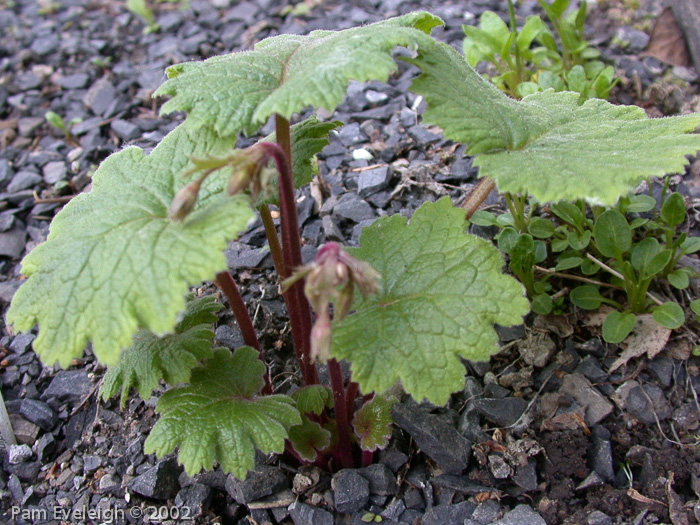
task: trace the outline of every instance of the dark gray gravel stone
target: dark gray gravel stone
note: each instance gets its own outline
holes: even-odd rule
[[[259,268],[268,267],[272,264],[268,258],[270,254],[269,250],[266,250],[235,241],[231,243],[229,248],[224,252],[230,269],[246,268]]]
[[[82,88],[86,86],[89,80],[89,75],[82,73],[76,73],[69,75],[63,76],[55,80],[55,83],[65,89],[73,90]]]
[[[488,492],[492,492],[494,489],[471,480],[467,477],[447,474],[443,474],[432,479],[432,483],[436,485],[468,496],[475,496],[480,493]]]
[[[338,132],[338,136],[342,144],[346,147],[350,147],[367,141],[368,137],[363,133],[358,123],[354,122],[340,128]]]
[[[325,510],[299,502],[295,502],[290,505],[288,509],[291,517],[295,525],[334,525],[333,515],[329,512]]]
[[[221,325],[215,329],[215,337],[217,341],[232,350],[239,348],[245,344],[243,337],[239,329],[235,329],[228,325]]]
[[[587,522],[586,520],[587,525],[613,525],[613,520],[607,515],[600,511],[596,510],[587,516]]]
[[[625,404],[625,408],[629,414],[648,425],[652,425],[656,424],[656,418],[662,421],[671,417],[672,413],[672,408],[665,396],[664,392],[657,386],[650,384],[646,384],[642,386],[636,386],[630,391]]]
[[[379,456],[379,462],[386,465],[395,475],[403,465],[405,465],[408,460],[408,456],[402,452],[394,448],[391,448],[380,451]]]
[[[31,458],[33,454],[31,448],[26,444],[21,444],[19,445],[11,445],[9,448],[8,459],[9,463],[13,465],[25,462]]]
[[[588,456],[591,468],[606,482],[612,482],[615,477],[612,447],[610,439],[611,435],[609,431],[600,424],[592,428],[592,445],[588,452]]]
[[[623,26],[616,31],[615,38],[623,48],[636,52],[644,50],[648,44],[650,38],[648,34],[642,31],[633,28],[629,26]]]
[[[370,493],[374,495],[392,496],[398,493],[398,484],[397,479],[393,472],[384,463],[377,463],[358,470],[357,472],[369,482]]]
[[[156,465],[131,481],[128,486],[132,491],[149,498],[164,500],[173,498],[179,490],[178,478],[182,470],[175,458],[169,458],[159,461]]]
[[[387,187],[392,177],[390,169],[387,165],[372,169],[360,172],[358,179],[358,192],[361,197],[366,197],[375,193]]]
[[[35,186],[42,181],[42,177],[38,174],[32,171],[23,170],[18,172],[13,176],[12,180],[8,185],[6,190],[10,193],[15,193]]]
[[[528,505],[522,504],[506,514],[503,518],[493,523],[492,525],[547,525],[544,519]]]
[[[65,179],[67,175],[67,167],[65,163],[60,161],[54,161],[46,164],[43,168],[43,180],[48,184],[52,185],[60,181]]]
[[[652,372],[657,378],[664,388],[670,387],[673,378],[674,368],[673,360],[667,356],[657,356],[657,357],[646,363],[646,368]]]
[[[122,119],[116,119],[112,121],[110,126],[112,130],[117,136],[123,140],[128,141],[136,139],[141,135],[141,131],[139,127],[132,123]]]
[[[263,465],[249,472],[245,480],[241,480],[230,474],[225,485],[226,490],[237,503],[242,504],[247,504],[251,502],[256,501],[264,497],[281,491],[289,487],[289,481],[281,470],[271,466]]]
[[[31,348],[30,346],[36,336],[31,333],[20,333],[15,337],[10,345],[10,349],[17,354],[22,354]]]
[[[526,465],[517,465],[515,474],[512,477],[512,479],[519,487],[528,492],[537,490],[538,485],[536,467],[536,462],[531,458]]]
[[[323,234],[326,241],[333,241],[344,242],[344,237],[342,232],[338,226],[330,215],[327,215],[322,217],[321,221]]]
[[[506,427],[516,423],[527,407],[527,403],[523,398],[509,397],[502,399],[477,399],[472,402],[474,406],[486,419],[499,426]]]
[[[44,463],[48,462],[50,458],[54,453],[56,451],[57,445],[56,441],[53,435],[49,433],[46,433],[40,437],[35,446],[34,449],[37,456],[38,460]]]
[[[457,504],[438,505],[431,508],[423,515],[422,525],[428,525],[462,524],[465,520],[470,519],[477,505],[468,501],[465,501]]]
[[[102,77],[91,86],[83,98],[83,103],[96,115],[105,116],[114,103],[116,95],[116,89],[107,77]]]
[[[83,369],[79,370],[70,370],[58,372],[40,398],[45,400],[51,398],[55,398],[61,401],[79,401],[89,392],[92,387],[92,383],[89,378],[87,370]]]
[[[28,483],[34,483],[37,481],[37,477],[42,466],[41,461],[36,461],[30,462],[26,461],[18,464],[9,464],[7,470],[8,473],[16,475],[21,481]]]
[[[45,431],[51,430],[59,418],[52,408],[47,404],[41,401],[34,399],[24,399],[21,406],[20,413],[26,419],[36,424]]]
[[[213,492],[211,488],[201,483],[195,483],[186,487],[179,492],[175,498],[174,503],[176,508],[180,509],[181,516],[190,519],[194,519],[201,515],[205,511],[206,511],[213,496]]]
[[[5,232],[0,232],[0,256],[5,256],[14,259],[18,259],[23,254],[26,244],[26,231],[18,225]]]
[[[343,469],[333,477],[332,484],[335,508],[339,513],[350,514],[360,510],[368,503],[370,494],[369,485],[369,481],[362,476],[354,469]]]
[[[4,183],[11,178],[13,171],[12,167],[10,163],[7,159],[0,159],[0,183]]]
[[[424,148],[432,144],[439,142],[442,138],[441,136],[430,131],[421,125],[417,125],[410,127],[407,131],[408,135],[414,140],[419,147]]]
[[[447,424],[444,420],[405,403],[395,404],[392,411],[395,424],[410,434],[414,439],[419,448],[439,465],[445,473],[461,473],[468,465],[472,444],[458,432],[456,428]]]
[[[364,220],[369,220],[375,218],[375,213],[372,207],[366,202],[358,197],[355,193],[343,195],[338,202],[333,208],[333,213],[342,220],[347,220],[358,223]]]
[[[470,518],[481,525],[486,525],[499,519],[502,513],[501,505],[495,500],[487,500],[479,504],[478,504],[471,517]]]

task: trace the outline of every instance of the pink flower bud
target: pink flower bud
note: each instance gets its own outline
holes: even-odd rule
[[[168,218],[174,221],[184,221],[185,217],[193,210],[196,204],[199,190],[200,190],[202,179],[198,179],[189,183],[180,189],[175,196],[169,208]]]
[[[311,349],[310,358],[312,362],[320,361],[325,363],[330,357],[330,352],[332,340],[332,329],[330,316],[326,307],[325,313],[321,313],[316,320],[312,328],[311,335]]]

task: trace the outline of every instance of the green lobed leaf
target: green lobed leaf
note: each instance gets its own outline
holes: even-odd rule
[[[373,451],[386,448],[392,435],[392,425],[393,421],[392,412],[392,408],[399,400],[396,396],[390,393],[383,393],[385,394],[376,395],[359,409],[356,412],[352,423],[355,433],[359,440],[360,448],[365,451]]]
[[[108,157],[94,173],[92,191],[74,197],[54,218],[47,241],[35,248],[22,262],[22,271],[28,278],[14,296],[6,321],[24,332],[39,323],[39,334],[33,346],[47,366],[58,362],[64,367],[81,354],[87,342],[92,340],[95,356],[108,366],[116,363],[120,349],[131,344],[132,337],[140,327],[161,334],[172,331],[185,304],[185,295],[189,288],[227,268],[223,250],[244,229],[253,215],[247,196],[230,198],[222,193],[231,171],[223,170],[205,180],[196,208],[183,223],[168,219],[168,209],[177,191],[186,183],[181,174],[191,166],[190,156],[222,155],[233,147],[233,139],[222,139],[204,128],[198,132],[179,125],[148,156],[138,147],[126,148]]]
[[[145,454],[156,453],[159,457],[170,453],[179,447],[178,459],[191,477],[202,469],[211,469],[217,461],[224,470],[242,480],[255,464],[255,448],[266,454],[282,452],[290,427],[301,424],[301,418],[292,398],[282,395],[257,396],[264,385],[265,365],[259,360],[257,351],[249,347],[241,347],[233,355],[226,349],[216,349],[212,358],[207,360],[205,365],[193,371],[190,385],[169,390],[160,398],[156,409],[160,416],[144,445]]]
[[[700,114],[654,119],[649,119],[642,108],[630,106],[615,106],[603,100],[591,99],[580,106],[578,93],[549,91],[534,94],[518,101],[509,98],[489,82],[478,75],[454,49],[444,44],[439,44],[433,48],[419,49],[418,58],[408,60],[422,69],[422,75],[413,81],[412,89],[426,99],[428,106],[423,121],[441,126],[446,138],[467,144],[467,154],[477,155],[473,165],[480,167],[480,176],[494,178],[500,191],[534,196],[541,203],[563,200],[585,199],[591,203],[612,205],[645,177],[682,171],[687,163],[686,155],[694,155],[700,148],[700,135],[689,135],[700,123]]]
[[[316,460],[319,452],[329,447],[331,443],[331,432],[325,429],[319,424],[310,420],[306,417],[302,415],[302,424],[290,427],[288,438],[294,449],[303,460],[311,462]]]
[[[104,401],[114,396],[121,390],[120,406],[124,407],[131,387],[135,387],[142,399],[147,399],[162,379],[169,384],[186,383],[190,381],[191,370],[203,360],[212,356],[213,325],[218,319],[216,312],[222,308],[212,295],[188,302],[182,319],[175,328],[175,333],[159,337],[147,330],[140,330],[134,337],[132,346],[121,351],[117,363],[108,369],[101,387],[101,395]]]
[[[652,311],[652,318],[660,325],[669,329],[676,329],[682,326],[685,321],[685,315],[682,308],[676,303],[672,301],[669,301],[657,307]]]
[[[301,414],[314,414],[319,415],[323,412],[325,408],[331,408],[333,405],[333,397],[332,392],[329,387],[322,385],[311,385],[295,390],[290,396],[295,400],[298,409]]]
[[[607,315],[602,327],[602,338],[608,343],[614,344],[622,342],[630,333],[636,324],[638,318],[633,313],[627,312],[621,312],[614,310]]]
[[[288,118],[310,105],[332,111],[345,95],[348,82],[352,79],[362,82],[369,80],[387,81],[389,73],[398,69],[391,53],[396,46],[434,48],[434,40],[428,36],[432,28],[442,24],[440,19],[426,12],[416,12],[365,26],[338,31],[314,31],[307,35],[280,35],[260,41],[253,50],[214,57],[202,62],[189,62],[170,67],[167,72],[169,79],[156,91],[155,96],[168,95],[174,97],[163,105],[162,112],[169,113],[178,110],[187,111],[189,126],[212,126],[220,136],[232,136],[242,130],[249,135],[256,131],[272,114],[279,114]]]
[[[359,248],[350,250],[351,254],[370,263],[383,277],[383,289],[379,295],[356,300],[354,313],[334,326],[332,356],[351,361],[353,379],[359,382],[363,392],[383,392],[400,380],[405,390],[418,400],[426,398],[437,404],[445,404],[450,394],[463,387],[464,369],[459,357],[482,361],[497,350],[494,323],[505,325],[518,324],[529,310],[522,286],[513,278],[502,274],[503,260],[498,250],[486,241],[464,232],[464,210],[452,206],[448,197],[433,203],[426,203],[417,210],[408,224],[406,218],[396,215],[379,219],[362,231]]]

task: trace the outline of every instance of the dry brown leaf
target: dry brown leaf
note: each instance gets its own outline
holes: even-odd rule
[[[574,329],[567,316],[559,315],[549,315],[547,316],[536,316],[533,327],[536,329],[542,329],[553,333],[562,338],[570,337],[574,333]]]
[[[663,327],[656,323],[650,314],[638,315],[637,323],[632,333],[626,340],[627,347],[618,359],[614,362],[609,371],[611,373],[621,366],[626,364],[631,359],[647,354],[650,360],[665,348],[672,330]]]
[[[635,500],[648,505],[656,504],[664,507],[668,506],[664,502],[646,497],[633,488],[629,488],[627,492],[628,496]]]
[[[674,472],[670,472],[669,477],[665,486],[668,502],[669,512],[669,516],[673,525],[689,525],[688,517],[683,508],[683,504],[677,493],[673,490],[672,486],[674,482]]]
[[[594,311],[588,311],[582,312],[581,317],[581,321],[585,326],[594,327],[600,327],[603,323],[608,314],[614,309],[610,306],[606,305],[602,305],[600,308]]]
[[[671,8],[667,7],[662,12],[657,19],[654,25],[647,48],[645,53],[669,64],[688,67],[692,65],[689,52],[687,48],[684,35],[676,20]]]

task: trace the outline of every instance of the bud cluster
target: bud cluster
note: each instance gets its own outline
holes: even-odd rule
[[[353,302],[355,285],[364,297],[379,292],[380,275],[368,263],[353,257],[338,244],[330,241],[320,248],[313,262],[296,270],[292,276],[282,283],[285,290],[302,278],[305,278],[304,292],[317,318],[312,328],[311,341],[311,359],[325,361],[330,358],[332,331],[329,307],[333,303],[335,319],[342,320],[348,315]]]
[[[262,192],[267,192],[275,172],[267,168],[270,157],[269,153],[261,144],[257,144],[241,150],[236,150],[228,155],[221,157],[213,157],[202,159],[192,158],[193,167],[184,173],[182,177],[188,177],[198,172],[203,172],[196,180],[189,183],[179,190],[172,201],[168,215],[171,220],[183,221],[186,216],[194,209],[202,183],[214,172],[227,166],[233,169],[228,185],[228,194],[233,195],[246,190],[250,190],[253,201],[257,201],[258,195]]]

